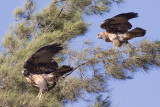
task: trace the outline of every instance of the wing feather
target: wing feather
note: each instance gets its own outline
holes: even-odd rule
[[[34,63],[46,63],[51,61],[53,56],[54,55],[59,52],[59,51],[63,49],[60,45],[61,44],[59,44],[55,43],[57,44],[48,45],[41,48],[33,54],[32,53],[31,57],[30,57],[26,60],[26,64],[27,63],[31,61]]]
[[[59,51],[63,49],[60,44],[55,43],[55,44],[45,46],[41,48],[29,57],[25,62],[23,67],[33,73],[34,72],[38,72],[38,73],[42,71],[45,72],[49,72],[49,69],[56,70],[58,66],[57,62],[52,60],[53,55],[54,55],[59,52]]]
[[[107,19],[99,26],[103,29],[107,29],[105,30],[108,31],[110,33],[124,33],[128,31],[128,29],[131,29],[132,27],[132,25],[127,21],[130,19],[138,17],[138,14],[133,12],[128,12],[130,13],[123,13],[115,16],[109,19]]]

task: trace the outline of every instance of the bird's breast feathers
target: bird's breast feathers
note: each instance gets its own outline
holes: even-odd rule
[[[118,34],[108,33],[109,39],[112,41],[116,39],[121,40],[119,41],[124,41],[125,39],[126,37],[127,39],[127,35],[125,34]]]
[[[42,76],[42,75],[35,74],[33,75],[28,76],[30,77],[26,77],[26,79],[29,83],[33,83],[34,86],[39,87],[38,84],[39,83],[46,81],[45,80]]]
[[[125,41],[125,40],[128,36],[125,34],[118,34],[119,40],[121,41]]]

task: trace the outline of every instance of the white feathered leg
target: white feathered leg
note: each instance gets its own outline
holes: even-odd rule
[[[42,92],[39,92],[38,96],[36,98],[40,99],[42,96],[43,95]]]

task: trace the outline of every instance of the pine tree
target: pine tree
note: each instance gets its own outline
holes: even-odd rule
[[[5,34],[2,45],[3,47],[2,53],[0,57],[0,106],[17,106],[15,107],[23,106],[34,106],[57,107],[62,106],[68,102],[75,102],[79,99],[83,99],[89,102],[89,99],[84,98],[84,93],[91,94],[100,95],[108,92],[107,83],[109,78],[121,79],[123,80],[132,78],[132,74],[137,71],[141,69],[148,70],[150,66],[160,66],[159,54],[160,50],[160,41],[152,42],[148,41],[140,42],[137,46],[128,45],[116,51],[112,49],[104,50],[100,47],[93,47],[88,40],[83,43],[84,48],[80,51],[72,50],[69,46],[72,39],[81,36],[85,34],[90,24],[84,21],[83,18],[87,16],[96,14],[101,14],[105,13],[109,11],[113,3],[121,3],[123,0],[112,1],[114,0],[54,0],[49,6],[45,8],[41,11],[36,11],[36,6],[34,0],[25,0],[24,6],[17,8],[14,12],[16,23],[11,25],[9,30],[7,34]],[[41,47],[47,45],[53,43],[61,43],[65,49],[61,53],[53,58],[60,64],[65,63],[74,67],[75,69],[74,71],[59,80],[56,86],[51,90],[43,96],[43,98],[37,101],[36,97],[39,90],[31,85],[27,83],[21,72],[23,68],[24,61],[33,53]],[[102,102],[101,97],[97,97],[97,102],[95,103],[97,107],[105,105],[110,106],[110,102],[107,98]],[[70,75],[75,72],[76,76]]]

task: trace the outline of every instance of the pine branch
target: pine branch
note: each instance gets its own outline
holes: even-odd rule
[[[80,67],[86,64],[90,61],[93,59],[91,59],[87,61],[79,65],[78,65],[74,68],[73,69],[73,70],[68,73],[65,77],[66,78],[68,76],[74,71]]]

